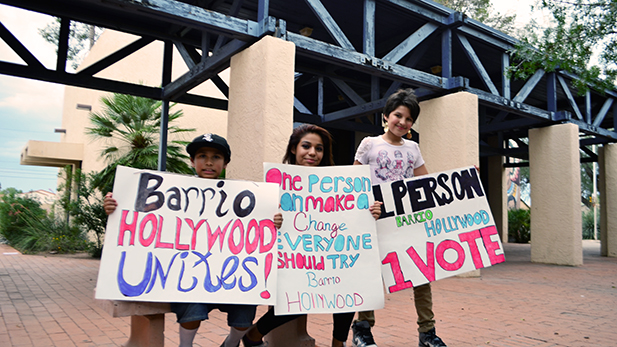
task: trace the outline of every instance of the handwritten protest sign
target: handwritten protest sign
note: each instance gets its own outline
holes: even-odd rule
[[[383,201],[382,214],[377,224],[383,278],[387,289],[390,293],[420,285],[429,282],[489,266],[505,261],[503,250],[484,191],[475,168],[469,167],[399,181],[384,183],[374,187],[375,199]]]
[[[384,303],[375,222],[368,208],[374,203],[368,166],[307,167],[295,165],[264,163],[265,181],[280,184],[280,205],[284,220],[278,235],[278,284],[275,311],[276,315],[302,313],[332,313],[351,312],[383,308]]]
[[[114,187],[114,197],[118,203],[116,211],[109,215],[95,298],[140,301],[241,303],[246,304],[274,304],[276,293],[276,273],[275,269],[276,231],[272,219],[278,210],[278,185],[240,181],[206,179],[146,170],[118,167]]]

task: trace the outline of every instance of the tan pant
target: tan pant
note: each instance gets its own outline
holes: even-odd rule
[[[413,288],[414,294],[414,302],[417,314],[418,331],[424,333],[429,331],[435,327],[434,314],[432,310],[432,295],[430,283]],[[375,320],[374,311],[365,311],[363,312],[358,312],[358,319],[355,321],[367,321],[372,328],[375,324]]]

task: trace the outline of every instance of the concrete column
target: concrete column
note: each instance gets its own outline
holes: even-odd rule
[[[479,166],[479,151],[478,112],[478,100],[476,95],[465,92],[459,92],[420,103],[420,114],[414,128],[420,135],[419,145],[428,170],[431,173],[473,165]]]
[[[486,187],[488,201],[492,212],[495,223],[501,239],[502,243],[508,242],[508,220],[507,197],[507,177],[505,167],[503,166],[505,157],[497,155],[488,158],[488,187]],[[500,144],[497,137],[493,137],[488,140],[490,145],[494,147],[501,148],[502,144]]]
[[[476,95],[464,91],[419,103],[421,111],[414,128],[421,135],[419,144],[427,169],[431,173],[474,165],[479,166],[478,100]],[[475,270],[462,275],[460,277],[480,277],[480,270]]]
[[[617,257],[617,144],[608,144],[599,148],[599,167],[600,171],[599,180],[600,212],[600,226],[601,254],[604,256]]]
[[[529,130],[530,178],[531,192],[531,262],[577,266],[583,264],[582,253],[582,223],[580,194],[581,190],[578,126],[571,124],[561,124],[543,128]]]
[[[294,78],[295,44],[271,36],[267,36],[231,58],[227,140],[232,150],[231,160],[226,172],[227,178],[251,180],[259,182],[263,182],[263,162],[281,162],[293,127]]]

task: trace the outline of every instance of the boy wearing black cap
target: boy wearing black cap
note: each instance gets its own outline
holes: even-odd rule
[[[205,134],[195,138],[186,148],[190,156],[191,164],[198,176],[204,178],[217,179],[230,161],[231,152],[226,140],[221,136],[214,134]]]
[[[227,313],[227,321],[231,331],[220,347],[238,347],[242,336],[251,325],[256,313],[256,305],[208,303],[171,303],[171,310],[177,315],[177,320],[180,325],[179,332],[180,340],[179,347],[191,347],[195,336],[202,320],[208,319],[208,313],[215,308]],[[231,151],[226,139],[216,134],[208,133],[197,137],[186,147],[192,165],[198,177],[210,179],[217,179],[230,161]],[[109,192],[104,199],[104,208],[107,214],[111,214],[117,207],[117,202]],[[273,219],[276,229],[280,228],[283,219],[279,212]]]

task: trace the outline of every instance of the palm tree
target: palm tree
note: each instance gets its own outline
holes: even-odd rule
[[[111,140],[101,153],[105,158],[107,165],[103,170],[96,175],[95,184],[102,192],[112,191],[116,168],[119,165],[143,169],[157,169],[161,120],[161,108],[162,102],[151,99],[115,93],[110,96],[101,97],[104,106],[102,111],[90,113],[89,118],[93,126],[86,129],[88,134],[96,138],[101,138]],[[173,140],[168,142],[167,153],[167,172],[191,174],[192,169],[186,160],[190,159],[184,152],[186,141]],[[195,131],[195,129],[184,129],[170,124],[183,115],[182,109],[169,114],[169,121],[168,134],[175,134]],[[174,105],[170,105],[170,110]]]

